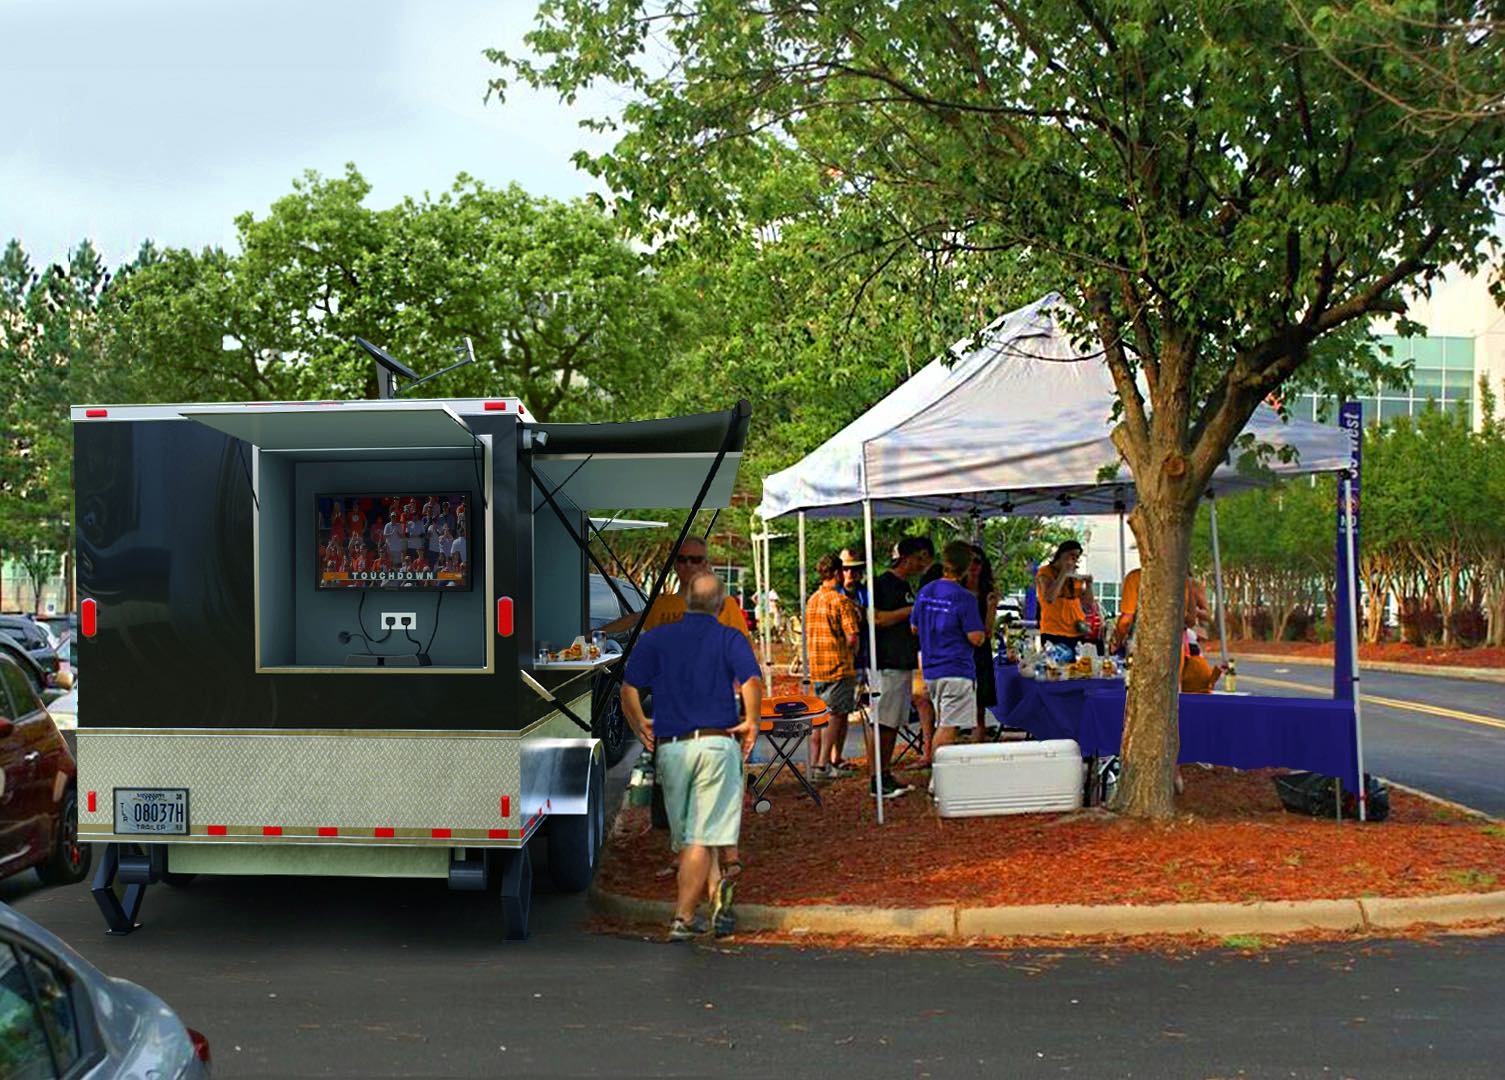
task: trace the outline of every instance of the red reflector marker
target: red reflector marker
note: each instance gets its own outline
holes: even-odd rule
[[[510,797],[503,794],[500,798],[500,806],[501,816],[505,818],[510,817]]]
[[[105,418],[108,414],[108,410],[103,408],[90,408],[85,410],[85,414],[87,418]]]
[[[97,604],[93,598],[85,598],[80,605],[80,626],[82,634],[86,637],[92,638],[97,633]]]
[[[519,404],[517,408],[519,414],[526,412],[522,404]]]
[[[227,834],[227,827],[223,825],[211,825],[206,827],[206,834],[213,836],[222,836]]]
[[[431,830],[431,838],[451,838],[452,834],[452,830],[447,828],[435,828]]]
[[[374,836],[378,838],[395,838],[395,829],[388,827],[385,828],[379,827],[374,829]]]
[[[97,812],[97,794],[94,790],[87,793],[87,808],[90,813]]]
[[[207,1066],[211,1064],[211,1053],[209,1044],[207,1039],[203,1034],[192,1028],[184,1028],[191,1040],[196,1057]]]
[[[264,836],[281,836],[283,833],[282,827],[278,826],[264,826],[262,832]]]
[[[486,401],[483,407],[485,411],[506,411],[508,404],[504,401]]]
[[[318,830],[318,835],[322,837],[331,837],[338,836],[339,828],[331,827],[320,827]]]
[[[503,596],[497,599],[497,633],[504,637],[511,637],[514,631],[514,615],[512,598]]]
[[[495,839],[502,839],[509,838],[509,829],[490,829],[488,832],[488,838]]]

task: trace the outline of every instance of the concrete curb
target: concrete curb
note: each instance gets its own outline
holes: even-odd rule
[[[1469,681],[1505,684],[1505,670],[1485,668],[1454,667],[1382,661],[1361,661],[1360,672],[1372,671],[1429,676]],[[1332,668],[1334,662],[1330,659],[1250,652],[1242,650],[1232,655],[1237,659],[1247,659],[1262,663],[1276,663],[1300,666]]]
[[[739,930],[852,935],[874,938],[938,938],[962,941],[978,938],[1103,936],[1285,934],[1310,930],[1358,931],[1399,929],[1415,925],[1447,926],[1467,922],[1505,919],[1505,891],[1421,897],[1144,905],[1045,905],[972,908],[952,904],[915,908],[887,908],[845,905],[737,906]],[[609,893],[592,885],[590,903],[601,914],[634,922],[665,924],[672,915],[672,903]]]

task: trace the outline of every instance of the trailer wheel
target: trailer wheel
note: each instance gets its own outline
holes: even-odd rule
[[[547,829],[549,872],[554,885],[562,892],[577,893],[588,888],[594,876],[604,838],[604,770],[598,758],[592,762],[588,787],[586,813],[574,815],[557,815],[550,818]]]
[[[624,758],[632,742],[632,738],[621,702],[620,685],[613,687],[609,695],[597,706],[594,722],[593,734],[601,740],[605,751],[607,767],[613,767]]]

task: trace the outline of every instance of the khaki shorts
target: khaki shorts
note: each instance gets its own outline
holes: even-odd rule
[[[912,680],[913,671],[883,668],[879,672],[879,696],[875,718],[880,726],[895,729],[903,727],[909,720],[913,701]]]
[[[974,728],[977,723],[977,697],[975,680],[958,677],[943,677],[928,681],[929,694],[935,713],[937,726]]]
[[[678,851],[686,845],[723,847],[737,844],[740,831],[744,777],[741,744],[736,738],[716,736],[663,744],[656,751],[657,768],[663,790],[673,850]]]

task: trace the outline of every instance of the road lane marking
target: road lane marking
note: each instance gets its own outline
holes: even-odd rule
[[[1363,693],[1362,702],[1408,711],[1453,719],[1505,730],[1505,720],[1422,703]],[[1270,686],[1298,690],[1320,696],[1330,696],[1330,690],[1297,682],[1250,675],[1242,675],[1244,681]]]

